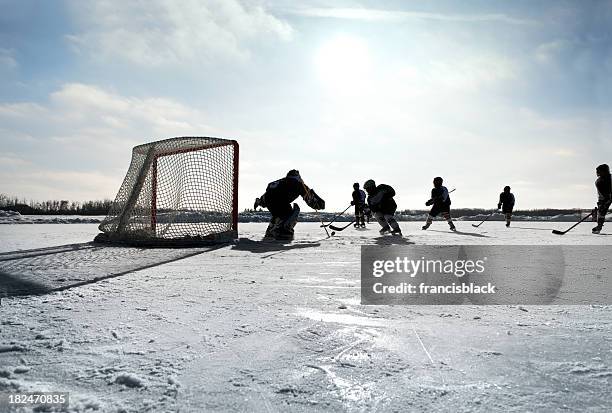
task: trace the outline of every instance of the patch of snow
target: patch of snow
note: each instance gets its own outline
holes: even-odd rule
[[[132,373],[125,372],[121,372],[115,376],[113,381],[117,384],[124,385],[131,388],[141,388],[146,387],[146,381],[138,376]]]

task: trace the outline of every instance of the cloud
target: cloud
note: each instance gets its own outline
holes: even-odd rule
[[[53,171],[36,167],[30,165],[30,168],[23,170],[0,170],[0,179],[3,183],[2,191],[9,195],[33,200],[52,199],[62,199],[82,201],[106,198],[111,199],[118,187],[118,182],[116,178],[101,171],[84,172],[70,171]]]
[[[312,8],[306,7],[293,9],[291,13],[307,17],[330,18],[372,21],[394,21],[417,20],[432,20],[452,22],[479,23],[477,22],[503,23],[518,25],[535,24],[530,20],[516,18],[503,14],[452,14],[421,12],[392,10],[387,10],[364,8]]]
[[[561,39],[556,39],[556,40],[538,45],[535,51],[535,57],[536,61],[543,64],[550,63],[554,61],[558,58],[561,53],[567,50],[571,47],[571,43],[567,40]]]
[[[568,158],[576,156],[576,152],[574,150],[565,148],[561,148],[553,151],[553,154],[559,157],[566,158]]]
[[[213,0],[204,2],[197,0],[170,1],[164,0],[118,2],[99,0],[87,2],[75,1],[69,3],[81,31],[66,38],[79,50],[97,59],[103,60],[116,58],[142,65],[160,65],[196,62],[210,62],[216,59],[248,59],[254,43],[267,39],[286,41],[291,40],[293,31],[290,25],[272,15],[261,5],[253,4],[245,5],[237,0]]]
[[[31,166],[31,162],[28,161],[19,157],[13,153],[7,153],[0,156],[0,164],[7,168],[17,168],[22,167]]]
[[[11,49],[0,48],[0,71],[7,70],[14,70],[19,66],[17,61],[14,56],[14,51]]]
[[[0,162],[0,180],[3,192],[11,191],[16,195],[37,199],[55,197],[78,199],[112,197],[117,189],[129,163],[132,147],[144,142],[176,136],[216,136],[221,132],[208,126],[203,112],[167,98],[138,98],[126,96],[91,85],[71,83],[50,94],[46,104],[28,102],[0,104],[0,144],[4,150]]]

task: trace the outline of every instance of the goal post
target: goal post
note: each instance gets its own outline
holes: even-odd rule
[[[132,152],[132,159],[127,173],[107,216],[99,226],[102,232],[95,241],[156,245],[181,245],[204,244],[228,241],[237,237],[238,215],[238,168],[239,146],[237,141],[210,137],[178,137],[135,146]]]

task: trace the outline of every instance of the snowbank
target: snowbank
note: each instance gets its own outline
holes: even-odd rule
[[[102,221],[102,217],[89,217],[66,215],[55,216],[51,215],[22,215],[18,212],[12,211],[6,211],[0,210],[0,224],[80,224],[99,223]]]

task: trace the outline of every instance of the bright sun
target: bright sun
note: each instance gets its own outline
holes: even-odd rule
[[[329,87],[338,92],[350,92],[360,88],[366,82],[370,71],[371,61],[366,42],[357,37],[345,35],[341,35],[334,38],[323,45],[317,52],[315,58],[315,65],[319,78]]]

